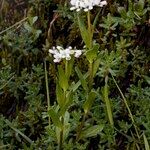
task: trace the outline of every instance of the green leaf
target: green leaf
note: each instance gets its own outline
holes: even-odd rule
[[[35,33],[34,40],[36,40],[42,32],[41,30],[35,30],[35,31],[34,35]]]
[[[144,133],[143,134],[144,141],[145,149],[146,150],[150,150],[149,144],[147,139]]]
[[[91,137],[95,136],[100,133],[103,129],[104,125],[95,125],[86,129],[81,132],[79,140],[80,139],[82,139]]]
[[[33,29],[26,21],[24,24],[24,28],[29,32],[32,33]]]
[[[69,121],[70,119],[70,115],[68,111],[66,111],[64,115],[64,133],[63,137],[64,135],[64,140],[67,138],[70,130],[70,125]]]
[[[62,66],[58,66],[58,75],[60,87],[65,91],[67,91],[68,87],[68,81],[64,71],[62,68]]]
[[[34,143],[31,139],[24,134],[19,130],[14,127],[13,127],[12,123],[8,120],[5,120],[5,123],[11,128],[18,134],[19,134],[27,141],[31,144]]]
[[[84,90],[87,91],[88,89],[87,83],[79,68],[77,67],[75,67],[75,70],[81,82],[81,84]]]
[[[137,4],[136,2],[134,5],[134,9],[139,12],[142,12],[144,8],[145,2],[145,0],[139,0]]]
[[[78,17],[78,21],[79,27],[81,34],[83,40],[87,48],[89,48],[91,43],[90,42],[91,39],[90,38],[89,33],[85,25],[82,20],[81,20],[79,16]]]
[[[108,94],[109,96],[108,85],[106,81],[105,84],[103,91],[102,89],[102,92],[103,96],[106,106],[108,118],[111,125],[113,126],[114,122],[113,121],[113,116],[111,106],[110,99],[109,101]],[[105,78],[106,78],[106,77],[105,76]]]
[[[100,59],[96,59],[98,60],[94,61],[93,66],[93,75],[94,77],[97,72],[99,68],[101,61]]]
[[[28,15],[28,19],[29,23],[31,26],[37,21],[38,17],[39,16],[33,16],[35,17],[29,16]]]
[[[72,103],[73,99],[73,95],[72,91],[68,91],[70,92],[67,92],[65,99],[65,103],[63,105],[60,109],[59,114],[61,116],[63,116],[66,111],[67,111],[69,107]]]
[[[93,23],[93,28],[95,28],[98,20],[99,18],[99,16],[101,11],[100,9],[96,16]]]
[[[123,19],[126,19],[127,17],[127,13],[124,7],[120,7],[119,6],[118,11]]]
[[[144,76],[145,79],[150,86],[150,77],[148,76]]]
[[[90,109],[91,108],[93,103],[95,99],[97,94],[96,93],[95,91],[91,91],[88,96],[88,97],[83,106],[84,112],[87,113]]]
[[[74,59],[72,58],[71,60],[67,61],[65,61],[65,65],[66,75],[67,79],[69,79],[72,73],[73,63],[74,65]]]
[[[53,109],[52,107],[48,112],[48,113],[50,116],[55,126],[59,128],[62,128],[62,124],[59,118],[59,116]]]
[[[33,17],[32,21],[32,25],[37,21],[38,17],[39,16],[34,16],[36,17]]]
[[[62,107],[64,105],[65,101],[64,92],[60,86],[58,82],[56,84],[56,91],[57,101],[60,107]]]
[[[49,136],[55,140],[56,140],[56,134],[54,130],[48,126],[47,128],[46,126],[46,131]]]
[[[81,83],[80,79],[77,83],[73,83],[70,88],[70,91],[71,89],[74,93],[76,91],[81,84]],[[89,72],[85,73],[83,76],[84,80],[86,80],[89,75]]]
[[[100,45],[96,43],[94,44],[92,49],[87,51],[86,53],[86,57],[89,62],[92,63],[93,63],[93,61],[97,58],[97,54],[100,46],[98,46]]]

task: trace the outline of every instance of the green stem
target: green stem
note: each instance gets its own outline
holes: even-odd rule
[[[89,90],[90,92],[93,86],[93,63],[89,63]]]
[[[62,150],[63,148],[63,139],[64,129],[63,131],[64,126],[64,124],[60,132],[60,137],[59,146],[59,150]],[[64,118],[62,116],[61,121],[63,125],[64,123]]]
[[[111,75],[113,80],[120,93],[122,98],[129,113],[129,115],[134,126],[136,134],[137,134],[138,139],[140,139],[140,138],[137,128],[135,124],[135,121],[132,114],[127,102],[127,101],[122,92],[115,79],[111,73]]]
[[[89,63],[89,86],[87,90],[86,89],[86,94],[90,94],[89,93],[93,87],[93,63]],[[82,120],[78,129],[76,139],[78,142],[80,139],[80,135],[82,131],[82,129],[84,126],[84,124],[87,113],[84,113],[83,116]]]
[[[49,111],[50,107],[50,98],[49,94],[50,96],[49,92],[48,79],[46,65],[46,59],[44,62],[45,76],[46,89],[47,97],[47,111]],[[50,115],[48,118],[49,126],[50,129],[51,120],[50,122]]]
[[[69,61],[65,60],[65,74],[67,78],[67,81],[69,77],[68,66],[68,62]]]

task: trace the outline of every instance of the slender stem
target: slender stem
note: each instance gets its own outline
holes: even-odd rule
[[[93,63],[89,63],[89,90],[90,92],[93,86]]]
[[[15,27],[22,23],[28,19],[28,17],[24,18],[18,22],[11,26],[0,32],[0,35]]]
[[[140,139],[139,133],[138,132],[136,124],[135,126],[135,121],[132,114],[127,102],[127,101],[122,92],[115,79],[111,73],[111,75],[113,80],[120,93],[122,98],[129,113],[129,115],[134,126],[136,134],[137,134],[138,139]]]
[[[129,115],[133,123],[135,123],[133,116],[129,107],[127,101],[122,92],[116,81],[113,76],[112,74],[112,76],[113,80],[121,95],[123,99],[129,113]]]
[[[69,77],[68,66],[68,62],[69,61],[65,60],[65,74],[67,78],[67,81]]]
[[[86,45],[89,50],[92,48],[92,41],[93,35],[91,23],[90,15],[90,11],[88,11],[87,14],[88,32],[89,37],[90,41],[89,39],[89,45]],[[93,62],[91,63],[89,63],[89,87],[87,91],[86,90],[87,93],[87,95],[89,90],[90,92],[93,86]],[[84,124],[86,116],[87,113],[84,113],[82,120],[78,129],[76,139],[77,141],[80,140],[80,137],[82,129],[84,126]]]
[[[64,131],[63,127],[65,126],[63,126],[60,132],[60,137],[59,146],[59,150],[62,150],[63,149],[62,145],[63,147],[63,137]],[[61,121],[63,125],[64,123],[64,118],[62,116]]]
[[[45,76],[46,89],[47,97],[47,111],[49,111],[50,107],[50,98],[49,94],[50,96],[49,92],[48,79],[46,65],[46,59],[44,62]],[[50,116],[48,118],[49,126],[50,128],[51,121],[50,120]]]

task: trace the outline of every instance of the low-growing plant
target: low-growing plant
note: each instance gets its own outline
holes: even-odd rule
[[[148,55],[149,43],[148,45],[149,38],[148,34],[149,30],[149,1],[140,0],[136,1],[127,0],[126,2],[118,1],[82,1],[78,0],[65,1],[49,0],[43,1],[35,0],[31,0],[23,4],[29,8],[23,12],[18,10],[18,5],[22,7],[22,2],[17,4],[16,11],[11,12],[16,14],[12,20],[7,20],[8,8],[12,7],[12,2],[8,6],[8,1],[2,0],[2,6],[0,3],[0,59],[0,84],[0,110],[2,114],[0,118],[0,149],[53,149],[67,150],[74,149],[93,149],[97,150],[110,149],[144,149],[148,150],[150,141],[149,130],[149,85],[150,81],[149,76],[149,59]],[[22,12],[22,14],[27,17],[21,18],[17,11]],[[15,5],[18,2],[14,1]]]

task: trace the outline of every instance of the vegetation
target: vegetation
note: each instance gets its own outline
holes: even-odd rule
[[[4,150],[7,149],[14,150],[18,149],[29,150],[34,150],[38,149],[45,150],[104,150],[108,149],[113,150],[149,150],[150,136],[150,76],[149,78],[150,70],[150,35],[150,0],[128,0],[124,1],[118,0],[107,0],[107,5],[100,7],[96,7],[88,12],[82,11],[70,10],[70,1],[66,0],[62,1],[56,0],[0,0],[0,103],[0,149]],[[60,46],[65,49],[69,47],[82,50],[82,55],[77,58],[72,55],[68,60],[63,59],[55,64],[53,55],[48,52],[54,46]]]

